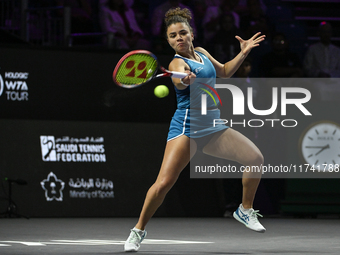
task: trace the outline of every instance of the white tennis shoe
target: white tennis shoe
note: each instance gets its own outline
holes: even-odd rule
[[[259,211],[252,208],[248,209],[244,209],[242,204],[241,203],[237,210],[233,213],[233,217],[238,221],[242,223],[247,227],[252,230],[257,232],[264,233],[266,230],[258,220],[258,216],[263,217],[262,215],[258,213]]]
[[[141,242],[143,241],[147,234],[148,233],[144,230],[139,230],[135,228],[133,230],[132,228],[129,236],[125,242],[124,247],[124,251],[129,252],[136,252],[139,250]]]

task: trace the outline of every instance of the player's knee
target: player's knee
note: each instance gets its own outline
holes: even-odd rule
[[[261,152],[259,151],[254,151],[248,155],[248,157],[246,165],[251,166],[258,166],[263,165],[264,161],[264,158]]]
[[[254,164],[258,166],[263,165],[264,161],[264,157],[260,151],[258,152],[257,152],[254,158]]]
[[[166,195],[171,188],[174,184],[176,180],[175,180],[171,178],[166,178],[162,180],[155,183],[156,187],[156,194],[159,195]]]

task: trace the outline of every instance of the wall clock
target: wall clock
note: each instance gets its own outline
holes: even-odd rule
[[[325,120],[314,123],[305,129],[300,138],[299,145],[299,150],[304,162],[312,166],[316,169],[330,171],[335,169],[335,170],[339,171],[340,159],[340,125],[334,122]]]

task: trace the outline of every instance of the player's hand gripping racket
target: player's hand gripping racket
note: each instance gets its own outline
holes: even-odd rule
[[[127,88],[134,88],[142,85],[156,78],[163,77],[185,78],[188,74],[186,73],[170,71],[159,65],[157,58],[154,54],[146,50],[135,50],[126,54],[120,59],[115,68],[113,72],[113,79],[116,84],[122,87]],[[162,72],[161,74],[156,74],[159,68]]]

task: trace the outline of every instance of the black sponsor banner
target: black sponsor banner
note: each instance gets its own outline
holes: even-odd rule
[[[176,107],[175,93],[170,78],[164,78],[154,81],[133,90],[124,89],[115,85],[112,78],[112,74],[115,66],[119,60],[125,53],[121,53],[106,51],[75,51],[15,48],[0,48],[0,109],[7,109],[0,112],[0,118],[23,119],[105,121],[154,122],[168,123]],[[161,99],[155,96],[153,90],[158,84],[166,84],[170,90],[169,96]],[[170,62],[172,56],[159,56],[161,62],[165,65]]]
[[[0,154],[1,158],[0,169],[0,212],[6,210],[9,180],[21,179],[27,181],[28,185],[20,185],[12,183],[12,194],[18,212],[33,217],[138,216],[148,189],[156,179],[163,155],[169,124],[176,107],[176,97],[170,78],[159,79],[132,90],[120,88],[112,82],[112,72],[117,62],[126,52],[71,50],[19,48],[0,48]],[[213,181],[190,180],[188,169],[185,169],[155,216],[220,216],[218,198],[215,193],[216,186]],[[162,83],[169,87],[171,93],[166,97],[161,99],[154,96],[154,87]],[[165,66],[170,62],[173,56],[158,55],[160,62]]]
[[[6,200],[8,185],[12,183],[12,197],[17,207],[17,212],[32,217],[49,217],[53,216],[62,217],[115,216],[138,216],[147,190],[157,175],[160,166],[166,140],[168,125],[163,124],[87,122],[8,120],[0,120],[0,133],[1,141],[0,145],[1,161],[1,183],[4,188],[1,192],[1,211],[6,210],[7,200]],[[25,180],[28,185],[21,185],[8,181]]]

